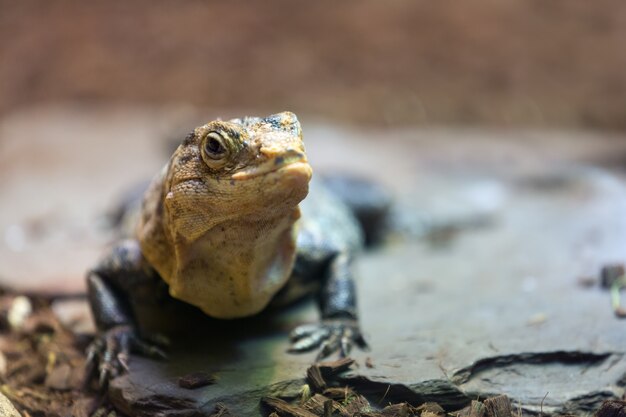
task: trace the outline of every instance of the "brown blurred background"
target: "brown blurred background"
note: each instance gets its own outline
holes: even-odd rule
[[[490,124],[500,126],[554,126],[617,129],[626,128],[626,3],[611,1],[511,1],[481,0],[471,2],[443,1],[358,1],[324,2],[265,1],[259,2],[227,1],[59,1],[53,2],[0,0],[0,113],[5,113],[35,104],[62,101],[133,103],[179,103],[217,109],[244,109],[264,113],[283,108],[322,118],[378,125]]]

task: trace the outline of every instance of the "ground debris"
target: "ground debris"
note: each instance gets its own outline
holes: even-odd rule
[[[366,397],[360,394],[358,389],[340,384],[339,374],[349,369],[355,360],[346,358],[337,361],[318,363],[311,366],[307,369],[306,378],[307,383],[298,402],[297,398],[289,402],[282,399],[266,397],[262,400],[262,404],[266,407],[267,415],[275,417],[351,417],[355,416],[364,417],[444,417],[448,415],[456,417],[513,417],[512,406],[509,398],[505,395],[488,398],[483,401],[473,401],[463,409],[457,411],[446,409],[436,402],[426,402],[419,404],[403,402],[387,404],[383,409],[381,403],[371,404]]]
[[[348,370],[355,363],[354,359],[348,357],[333,361],[320,362],[314,365],[319,368],[321,375],[325,378],[331,378],[339,374]]]
[[[74,417],[91,417],[94,413],[98,406],[98,400],[94,398],[80,398],[73,402],[70,415]]]
[[[195,372],[190,374],[185,375],[179,378],[178,385],[183,388],[190,389],[194,389],[214,384],[218,380],[213,374],[205,372]]]
[[[593,416],[596,417],[626,417],[626,401],[616,400],[607,400],[601,405],[600,409],[596,411]]]
[[[332,361],[316,363],[308,368],[306,374],[306,381],[310,389],[314,393],[323,393],[329,386],[328,382],[336,376],[348,370],[355,362],[352,358],[343,358],[336,361]]]
[[[228,408],[222,403],[218,403],[215,408],[215,411],[208,417],[234,417]]]
[[[455,415],[458,417],[484,417],[486,411],[485,406],[480,401],[472,400],[470,405],[458,411]]]
[[[306,381],[309,385],[310,389],[314,392],[321,392],[325,390],[327,386],[326,387],[326,382],[322,376],[319,366],[313,365],[307,369],[306,377]]]
[[[420,415],[424,417],[424,413],[418,414],[417,409],[411,406],[407,403],[399,403],[397,404],[393,404],[387,406],[381,410],[380,414],[385,417],[408,417]]]
[[[261,399],[262,405],[266,407],[274,413],[281,417],[318,417],[318,415],[302,407],[295,405],[290,404],[283,400],[277,398],[269,397],[265,397]]]
[[[609,264],[603,266],[600,273],[600,282],[602,287],[611,291],[611,303],[615,316],[619,318],[626,318],[626,308],[622,307],[621,302],[621,297],[620,293],[622,289],[626,287],[626,281],[625,268],[624,264]]]
[[[438,403],[434,402],[427,402],[415,408],[417,412],[418,411],[422,417],[429,416],[443,416],[446,414],[444,409]]]
[[[625,274],[625,268],[623,264],[619,263],[620,264],[609,264],[605,265],[601,268],[600,275],[600,283],[603,288],[610,289],[614,285],[616,281],[620,280]]]
[[[485,409],[485,413],[487,417],[511,417],[513,413],[510,400],[507,395],[498,395],[500,396],[492,397],[487,399],[483,402]]]
[[[306,381],[312,393],[323,393],[329,386],[329,381],[332,382],[333,378],[343,372],[347,371],[354,362],[354,359],[344,358],[336,361],[315,363],[308,368],[306,372]],[[343,395],[346,393],[340,392],[334,393],[330,391],[331,395]]]
[[[18,327],[9,325],[1,326],[0,343],[0,356],[4,359],[0,375],[0,393],[10,401],[22,416],[43,417],[63,416],[90,417],[99,411],[106,417],[114,410],[110,406],[104,406],[98,411],[102,401],[95,392],[90,393],[83,389],[86,338],[74,334],[61,325],[49,306],[49,301],[33,297],[30,302],[33,308],[28,315],[22,315]],[[122,417],[117,412],[115,417]]]
[[[404,402],[387,405],[383,408],[370,404],[366,398],[348,387],[332,387],[326,389],[322,394],[316,393],[301,404],[296,405],[277,398],[265,398],[261,401],[267,408],[270,416],[289,417],[327,417],[331,416],[338,417],[350,417],[354,416],[367,417],[443,417],[447,416],[462,417],[514,417],[510,400],[506,395],[502,395],[486,399],[482,402],[474,400],[463,409],[455,411],[446,410],[437,402],[427,402],[417,405]],[[598,417],[614,417],[612,414]],[[626,417],[625,413],[618,417]]]
[[[345,407],[338,402],[328,398],[320,394],[316,394],[308,400],[302,407],[307,410],[312,412],[317,415],[327,415],[329,411],[331,415],[338,415],[344,417],[348,417],[352,415]]]
[[[345,400],[352,395],[357,395],[348,387],[332,387],[324,390],[323,395],[331,399],[339,401]]]
[[[354,393],[349,396],[344,400],[342,402],[348,412],[352,415],[359,413],[363,413],[372,410],[370,404],[364,396]]]

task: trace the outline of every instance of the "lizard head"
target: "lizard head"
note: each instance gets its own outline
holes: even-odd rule
[[[171,208],[179,206],[186,213],[195,212],[200,208],[215,221],[240,216],[264,217],[269,213],[277,214],[283,211],[290,211],[307,196],[312,171],[306,157],[300,124],[295,114],[284,112],[262,118],[248,117],[226,121],[213,121],[195,129],[174,154],[169,172],[171,176],[167,181],[168,194],[165,198],[176,202]]]

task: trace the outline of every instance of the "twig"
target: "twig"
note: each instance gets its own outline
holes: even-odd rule
[[[388,385],[388,386],[383,396],[378,402],[379,406],[380,405],[387,395],[390,389],[391,385]]]
[[[549,393],[550,392],[546,392],[546,393],[542,399],[541,403],[540,404],[540,417],[543,417],[543,405],[545,400]]]

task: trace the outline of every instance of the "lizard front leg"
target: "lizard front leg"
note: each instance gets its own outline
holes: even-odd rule
[[[152,272],[145,265],[138,243],[133,240],[126,240],[115,246],[108,255],[92,270],[87,274],[87,293],[93,316],[98,330],[98,334],[88,349],[87,372],[88,380],[97,372],[101,388],[105,386],[109,379],[128,369],[128,361],[131,350],[150,356],[159,357],[165,357],[164,352],[157,347],[140,339],[129,299],[129,293],[139,284],[151,279]]]
[[[347,356],[354,344],[362,349],[366,349],[367,345],[360,329],[358,321],[355,284],[352,276],[351,255],[346,251],[337,253],[331,260],[328,269],[328,275],[318,295],[318,300],[322,321],[318,324],[303,325],[296,328],[290,335],[293,343],[289,351],[296,352],[308,351],[320,347],[316,361],[326,357],[339,350],[341,358]]]

